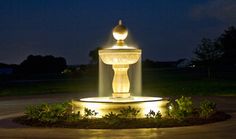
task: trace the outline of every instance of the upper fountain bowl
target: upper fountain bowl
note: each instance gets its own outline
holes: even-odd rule
[[[136,63],[139,59],[141,54],[141,50],[139,49],[102,49],[104,50],[99,50],[99,55],[102,60],[105,64],[114,65],[121,65],[132,64]]]

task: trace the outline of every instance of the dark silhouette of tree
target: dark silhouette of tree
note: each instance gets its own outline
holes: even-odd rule
[[[55,57],[50,55],[48,56],[41,56],[39,55],[35,56],[33,55],[29,55],[26,60],[23,61],[20,65],[20,72],[32,74],[43,73],[60,73],[67,67],[65,58],[59,57]]]
[[[149,59],[145,59],[142,63],[142,66],[145,68],[177,68],[177,65],[186,60],[187,59],[180,59],[176,61],[154,61]]]
[[[194,60],[193,58],[193,64],[194,62],[197,66],[201,66],[207,68],[208,77],[211,78],[211,71],[213,67],[214,67],[216,63],[222,56],[223,52],[221,47],[217,43],[212,41],[212,40],[205,38],[204,37],[201,41],[201,45],[200,43],[197,48],[196,48],[194,52],[195,56]]]
[[[232,26],[230,27],[226,30],[224,32],[217,40],[217,42],[220,46],[221,44],[222,50],[223,48],[224,54],[222,56],[222,60],[223,64],[227,66],[231,66],[235,67],[236,65],[236,31],[235,27]]]
[[[90,51],[89,54],[90,60],[90,64],[97,64],[98,62],[99,57],[98,53],[98,49],[99,50],[102,48],[98,47],[96,48],[95,49]]]
[[[142,63],[143,67],[148,68],[156,68],[157,67],[157,63],[155,61],[148,59],[144,60]]]

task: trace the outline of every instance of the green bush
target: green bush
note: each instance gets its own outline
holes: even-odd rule
[[[35,105],[29,106],[27,107],[25,112],[26,116],[30,119],[36,119],[40,121],[49,122],[53,122],[66,120],[77,119],[81,116],[80,115],[79,113],[75,114],[72,114],[71,110],[71,106],[70,103],[66,102],[65,103],[47,104]]]
[[[92,109],[85,108],[84,111],[84,117],[85,119],[89,118],[93,118],[99,113],[94,110],[90,110]]]
[[[80,112],[76,113],[71,113],[67,115],[65,120],[68,122],[75,122],[80,120],[81,118]]]
[[[181,98],[175,100],[175,102],[170,103],[168,113],[169,116],[175,119],[182,119],[188,116],[192,116],[191,115],[193,111],[193,104],[191,98],[192,97],[186,97],[182,96]]]
[[[119,118],[119,114],[118,114],[111,112],[102,117],[105,119],[110,119]]]
[[[48,111],[49,111],[48,104],[42,104],[40,105],[31,105],[27,107],[26,106],[25,115],[30,119],[41,119],[41,116]]]
[[[200,105],[200,117],[207,118],[212,115],[215,111],[216,107],[216,103],[212,102],[208,100],[205,100],[201,102]]]
[[[187,114],[191,113],[193,110],[193,104],[191,98],[192,97],[186,97],[182,96],[181,98],[175,100],[178,105],[179,110]]]
[[[120,123],[121,119],[120,120],[120,115],[112,112],[109,113],[102,117],[105,123],[109,125],[115,125]]]
[[[118,115],[122,118],[136,118],[136,117],[140,111],[139,109],[131,108],[129,105],[127,108],[123,108],[120,110],[120,114]]]
[[[162,118],[162,116],[160,112],[161,111],[155,112],[152,110],[150,110],[148,114],[145,114],[146,118],[150,119],[161,120]]]

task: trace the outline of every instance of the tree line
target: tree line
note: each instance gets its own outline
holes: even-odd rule
[[[225,71],[230,70],[234,71],[236,68],[236,31],[235,27],[232,26],[227,29],[217,38],[213,40],[212,40],[208,38],[203,38],[198,46],[194,51],[194,56],[195,56],[192,60],[193,63],[198,67],[206,68],[208,73],[207,73],[209,78],[213,77],[212,73],[215,70],[221,70]]]
[[[193,52],[194,56],[190,62],[198,68],[202,68],[207,70],[208,77],[211,77],[213,72],[216,70],[229,70],[233,71],[236,70],[236,31],[235,27],[231,26],[222,33],[219,37],[215,39],[203,38],[200,43],[197,47]],[[8,65],[0,63],[0,67],[9,67],[13,68],[15,73],[22,74],[30,74],[53,73],[61,73],[67,68],[66,59],[62,57],[55,57],[51,55],[44,56],[36,55],[29,55],[26,60],[24,60],[21,64],[17,65]],[[155,68],[162,67],[171,67],[175,66],[184,61],[184,59],[176,60],[178,61],[166,62],[154,61],[149,59],[143,60],[143,65],[149,67]],[[98,64],[98,50],[102,48],[97,47],[89,52],[90,64]]]
[[[39,74],[56,73],[54,74],[61,73],[65,68],[66,70],[67,66],[65,58],[61,57],[55,57],[51,55],[44,56],[38,55],[29,55],[23,62],[18,65],[14,65],[0,64],[0,68],[12,68],[15,75],[16,74]]]

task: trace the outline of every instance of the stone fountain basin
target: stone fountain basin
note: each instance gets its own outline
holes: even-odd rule
[[[99,50],[99,55],[102,60],[105,64],[114,65],[127,65],[136,63],[139,59],[141,54],[141,50],[139,49],[102,49],[104,50]]]
[[[141,111],[139,113],[136,118],[145,118],[147,113],[151,110],[155,112],[159,112],[164,116],[166,115],[168,99],[166,98],[154,97],[134,96],[133,96],[129,99],[114,99],[110,97],[101,97],[83,98],[77,101],[76,99],[72,100],[73,108],[73,112],[76,113],[80,112],[80,114],[84,115],[84,109],[86,108],[92,110],[94,110],[99,113],[96,117],[100,118],[111,112],[119,114],[121,109],[130,107]]]

